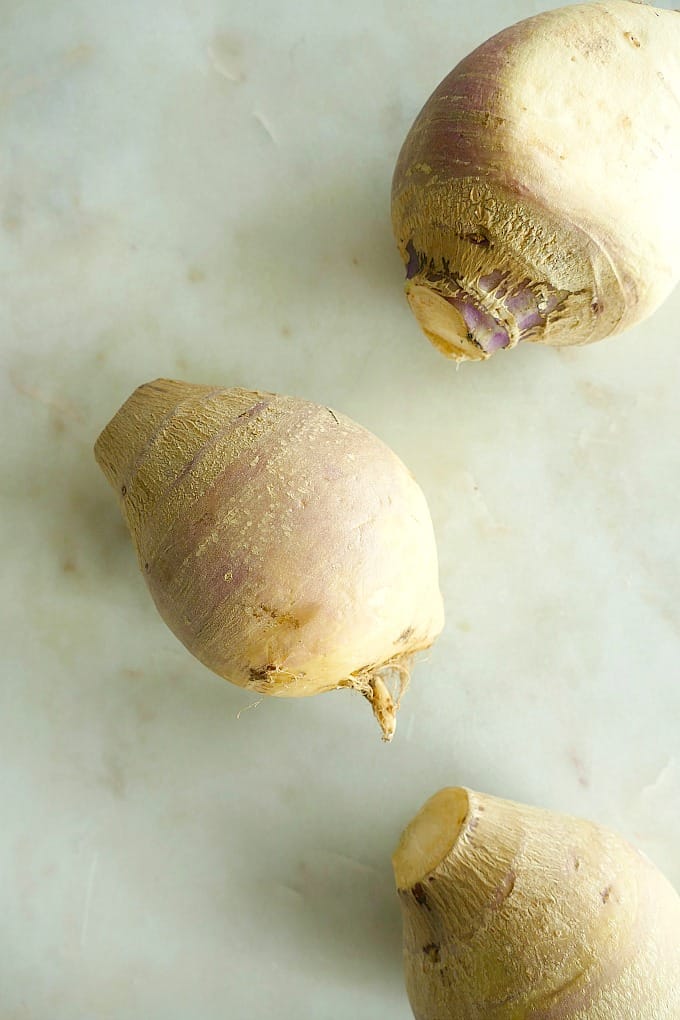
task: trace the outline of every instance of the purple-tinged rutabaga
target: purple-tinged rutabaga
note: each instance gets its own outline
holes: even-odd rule
[[[240,686],[275,696],[304,696],[340,688],[358,689],[371,703],[385,740],[393,735],[399,698],[390,692],[391,680],[403,691],[412,655],[432,644],[444,625],[434,534],[425,496],[406,467],[384,443],[345,416],[307,401],[271,394],[158,380],[137,388],[101,434],[95,446],[95,457],[118,496],[144,576],[162,618],[188,649],[211,670]]]
[[[456,788],[446,788],[433,796],[405,829],[392,861],[402,910],[404,957],[407,991],[416,1020],[679,1020],[680,1014],[680,897],[651,862],[615,833],[590,822]]]
[[[414,122],[398,158],[392,186],[392,224],[407,271],[407,297],[424,332],[441,351],[458,360],[480,360],[525,340],[557,345],[586,344],[619,332],[650,315],[680,280],[680,13],[626,0],[605,0],[567,7],[537,15],[499,33],[468,56],[441,82]]]

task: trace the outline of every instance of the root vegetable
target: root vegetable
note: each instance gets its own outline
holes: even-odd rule
[[[443,627],[443,613],[432,524],[423,493],[397,456],[373,435],[341,414],[303,400],[240,389],[223,389],[158,379],[137,389],[99,436],[94,456],[117,493],[147,583],[162,618],[186,647],[210,669],[240,686],[276,696],[305,696],[343,687],[359,690],[371,703],[386,740],[393,735],[398,700],[388,690],[393,677],[403,691],[413,653],[430,645]]]
[[[523,340],[563,345],[591,343],[632,326],[653,312],[680,280],[680,207],[676,187],[680,176],[680,13],[626,0],[605,0],[546,12],[503,30],[468,56],[441,82],[414,122],[397,160],[392,189],[393,229],[407,269],[406,295],[424,332],[441,351],[457,360],[486,358]]]
[[[593,823],[455,788],[446,788],[431,798],[405,830],[392,860],[403,913],[405,970],[408,993],[416,1020],[665,1020],[680,1018],[680,898],[659,871],[621,837]]]

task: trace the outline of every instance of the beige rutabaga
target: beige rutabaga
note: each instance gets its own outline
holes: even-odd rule
[[[626,0],[607,0],[544,12],[502,31],[470,54],[441,82],[416,119],[399,155],[392,184],[393,229],[406,267],[408,300],[424,332],[444,353],[456,359],[482,359],[525,340],[557,345],[587,344],[623,330],[651,314],[680,279],[680,13]]]
[[[403,914],[404,958],[408,993],[416,1020],[678,1020],[680,1016],[680,897],[652,863],[617,834],[590,822],[456,788],[446,788],[431,798],[405,830],[392,860]]]
[[[356,689],[370,701],[386,740],[393,735],[399,695],[405,684],[413,654],[431,644],[444,626],[435,543],[430,515],[423,493],[408,470],[384,443],[342,414],[310,402],[274,394],[160,380],[138,387],[101,434],[95,446],[96,458],[117,494],[148,586],[162,618],[187,648],[211,670],[240,686],[275,696],[305,696],[340,688]]]

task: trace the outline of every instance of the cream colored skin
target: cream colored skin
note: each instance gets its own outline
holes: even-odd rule
[[[433,796],[405,831],[392,861],[403,913],[405,970],[408,993],[416,1020],[677,1020],[680,1015],[680,897],[655,867],[620,836],[589,822],[450,787]]]
[[[627,328],[652,313],[680,280],[680,13],[624,0],[606,0],[549,11],[517,24],[489,40],[457,66],[430,97],[407,136],[395,170],[392,198],[393,227],[404,261],[411,266],[406,295],[425,332],[440,349],[455,359],[484,359],[490,354],[448,299],[460,290],[508,333],[506,349],[525,339],[558,345],[587,344]],[[528,283],[537,319],[526,329],[508,306],[508,296],[525,290]],[[505,282],[497,286],[493,275],[503,273]]]
[[[388,690],[390,676],[403,688],[412,654],[431,645],[444,624],[432,523],[423,493],[397,456],[373,435],[336,411],[301,400],[239,389],[228,390],[159,379],[137,389],[97,439],[95,457],[117,493],[136,548],[140,566],[163,619],[189,650],[213,671],[240,686],[276,696],[306,696],[342,687],[356,688],[370,700],[386,740],[393,736],[397,703]]]

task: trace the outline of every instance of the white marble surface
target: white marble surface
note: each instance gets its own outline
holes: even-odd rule
[[[0,194],[3,666],[0,688],[0,1012],[3,1020],[216,1019],[408,1020],[400,968],[400,921],[388,859],[399,830],[423,800],[442,785],[457,783],[598,818],[630,835],[680,886],[680,541],[678,537],[680,292],[645,326],[585,351],[522,349],[458,371],[423,340],[402,296],[402,269],[389,232],[388,197],[392,165],[405,132],[427,93],[459,57],[498,28],[540,8],[537,0],[473,4],[300,0],[296,3],[134,0],[4,0],[0,48]],[[159,620],[144,587],[113,498],[91,455],[95,435],[135,385],[158,375],[279,390],[342,408],[390,442],[417,475],[430,501],[438,536],[448,623],[444,637],[416,668],[393,745],[383,746],[362,700],[344,692],[296,703],[271,700],[244,713],[252,699],[195,663]]]

